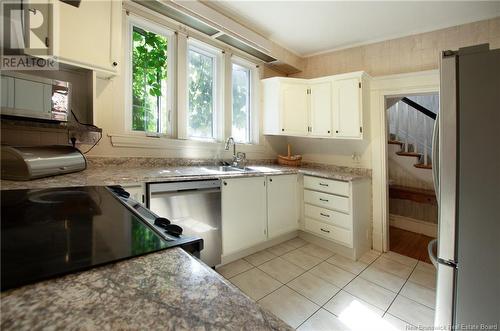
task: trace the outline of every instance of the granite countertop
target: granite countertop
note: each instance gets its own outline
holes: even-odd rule
[[[128,330],[133,329],[166,330],[291,330],[291,328],[273,315],[266,311],[211,269],[179,248],[174,248],[116,263],[18,288],[1,293],[1,330],[36,330],[40,329],[63,330],[71,329],[86,330]]]
[[[317,164],[307,164],[301,167],[287,167],[274,164],[257,164],[248,166],[255,171],[237,172],[226,172],[220,171],[218,166],[202,165],[191,166],[170,164],[161,165],[153,163],[121,162],[106,162],[102,163],[91,160],[88,164],[88,168],[81,172],[26,181],[20,181],[0,180],[1,190],[14,189],[39,189],[57,187],[83,186],[122,185],[147,182],[160,182],[223,178],[228,178],[298,173],[336,180],[351,181],[365,179],[370,177],[369,170],[348,168]]]

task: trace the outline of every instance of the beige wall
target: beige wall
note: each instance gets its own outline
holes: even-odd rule
[[[331,52],[306,58],[304,71],[291,77],[312,78],[354,71],[366,71],[372,76],[381,76],[437,69],[440,50],[451,49],[483,43],[490,43],[490,48],[500,48],[500,17],[493,19],[435,31],[338,51]],[[343,166],[370,168],[372,160],[369,135],[362,141],[348,141],[304,138],[287,138],[295,151],[303,155],[304,160],[308,161],[321,162]],[[369,123],[364,122],[364,127],[369,127]],[[360,157],[353,158],[354,154]]]
[[[490,43],[490,48],[500,48],[500,17],[492,19],[463,25],[435,31],[371,44],[327,53],[306,58],[303,72],[291,76],[296,77],[311,78],[361,70],[368,72],[372,76],[378,76],[435,69],[438,67],[439,52],[442,50],[451,49],[483,43]]]

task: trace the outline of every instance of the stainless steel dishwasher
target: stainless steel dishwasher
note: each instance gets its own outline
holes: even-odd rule
[[[221,235],[221,199],[220,180],[201,180],[199,181],[171,182],[172,183],[151,183],[147,185],[147,191],[148,197],[147,204],[149,209],[160,216],[166,218],[172,223],[180,226],[183,230],[183,234],[188,236],[193,235],[200,237],[204,240],[204,248],[201,252],[201,260],[211,267],[213,267],[221,263],[222,246]]]

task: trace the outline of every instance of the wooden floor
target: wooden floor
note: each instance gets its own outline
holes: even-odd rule
[[[433,238],[420,234],[404,230],[397,228],[391,226],[389,231],[390,237],[390,250],[397,253],[417,259],[431,264],[428,254],[427,249],[428,244]]]

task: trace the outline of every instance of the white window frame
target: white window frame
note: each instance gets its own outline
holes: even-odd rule
[[[250,114],[249,118],[250,122],[249,129],[250,130],[249,135],[250,141],[245,143],[238,143],[241,144],[254,145],[259,144],[260,131],[259,112],[259,74],[258,68],[256,64],[239,57],[232,55],[230,63],[231,72],[229,73],[230,85],[231,88],[228,94],[230,101],[230,117],[231,137],[232,135],[232,117],[233,113],[232,106],[233,105],[232,98],[232,67],[233,63],[249,70],[250,76],[249,88],[250,98],[250,106],[249,110]]]
[[[185,55],[186,63],[185,71],[186,77],[186,86],[180,87],[185,89],[186,101],[186,107],[179,107],[179,112],[178,116],[184,118],[186,137],[178,137],[181,138],[199,141],[218,142],[223,140],[224,115],[223,98],[225,92],[224,89],[223,79],[224,75],[223,64],[223,50],[200,41],[193,38],[188,38]],[[189,71],[189,52],[191,49],[199,53],[213,58],[214,60],[214,94],[213,98],[214,102],[213,107],[213,127],[214,137],[210,138],[198,137],[189,136],[189,117],[189,89],[188,85],[189,81],[188,75]],[[185,109],[185,113],[181,113],[181,109]]]
[[[126,25],[127,29],[126,34],[125,59],[126,61],[124,85],[125,91],[125,130],[128,134],[146,136],[158,136],[173,137],[174,124],[172,120],[175,117],[173,113],[175,93],[177,86],[174,77],[176,62],[176,55],[175,32],[149,20],[131,14],[127,16],[127,21]],[[166,109],[167,123],[166,122],[167,132],[160,132],[158,133],[143,131],[132,130],[132,77],[133,73],[132,62],[133,28],[135,26],[151,32],[164,36],[168,40],[167,59],[168,63],[167,70],[167,88],[166,95],[167,102]]]

